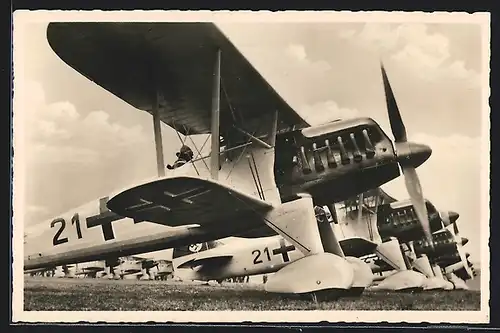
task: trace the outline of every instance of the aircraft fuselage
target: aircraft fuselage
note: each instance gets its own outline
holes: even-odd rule
[[[223,245],[219,247],[201,252],[177,258],[173,262],[175,275],[187,280],[220,280],[232,277],[249,276],[276,272],[284,266],[305,256],[289,242],[280,236],[269,237],[256,239],[240,239],[237,247],[231,244]],[[229,256],[232,258],[225,260],[204,260],[210,258],[224,257]],[[193,264],[188,264],[194,260]],[[178,268],[182,265],[184,268]]]

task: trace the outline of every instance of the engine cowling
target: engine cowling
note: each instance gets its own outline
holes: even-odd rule
[[[466,239],[460,238],[461,242],[459,245],[456,238],[449,229],[443,229],[442,231],[433,234],[433,240],[432,245],[424,238],[413,242],[413,249],[417,257],[424,255],[428,257],[430,262],[444,268],[449,272],[453,272],[464,281],[473,277],[473,273],[470,262],[467,259],[469,255],[461,256],[460,252],[465,242],[466,244]]]
[[[413,245],[415,253],[418,257],[422,255],[426,255],[432,263],[433,262],[442,256],[455,253],[459,256],[456,247],[456,242],[454,236],[449,230],[445,229],[443,231],[432,235],[433,240],[431,245],[425,238],[415,241],[414,241]]]
[[[377,226],[380,236],[384,240],[394,237],[398,238],[402,243],[406,243],[416,239],[423,238],[425,235],[414,209],[413,206],[409,200],[405,200],[379,206],[377,214]],[[427,199],[425,202],[427,207],[429,222],[430,222],[431,232],[435,232],[443,228],[442,220],[439,213],[433,205]]]
[[[324,205],[343,200],[347,197],[375,188],[400,175],[392,142],[372,118],[354,118],[334,121],[329,123],[276,134],[275,150],[276,154],[274,168],[275,179],[283,202],[291,200],[299,193],[306,192],[313,196],[317,205]]]

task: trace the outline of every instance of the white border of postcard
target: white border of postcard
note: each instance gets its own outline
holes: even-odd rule
[[[279,12],[261,11],[129,11],[54,11],[43,10],[37,11],[23,10],[14,12],[13,17],[14,30],[13,34],[14,48],[13,58],[16,77],[22,77],[22,67],[16,66],[16,36],[23,30],[23,25],[36,22],[65,21],[208,21],[220,22],[224,21],[243,22],[262,21],[285,22],[385,22],[454,23],[473,23],[482,26],[483,67],[482,74],[483,95],[482,122],[482,141],[481,180],[482,184],[481,215],[481,246],[481,311],[475,311],[160,311],[27,311],[23,310],[24,297],[23,293],[24,279],[22,259],[23,255],[23,227],[22,215],[14,212],[23,210],[23,183],[22,163],[17,157],[14,161],[14,188],[13,207],[16,223],[13,223],[13,284],[12,305],[13,321],[38,322],[76,322],[80,321],[93,322],[143,322],[147,321],[164,322],[239,322],[243,321],[264,322],[379,322],[484,323],[489,322],[489,246],[485,240],[489,238],[489,212],[489,154],[490,150],[489,129],[489,100],[490,13],[436,12],[432,13],[414,12],[375,12],[283,11]],[[15,131],[22,131],[22,122],[18,121],[19,115],[14,112]],[[13,147],[22,146],[20,138],[15,138]],[[19,108],[21,102],[14,97],[14,110]],[[15,81],[15,89],[19,89],[19,82]]]

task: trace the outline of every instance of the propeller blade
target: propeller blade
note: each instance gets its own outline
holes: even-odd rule
[[[461,244],[457,243],[456,246],[457,250],[464,268],[471,279],[474,275],[468,263],[469,262],[467,259],[466,253],[465,253]]]
[[[459,231],[458,227],[456,223],[456,222],[457,221],[453,222],[453,230],[456,237],[460,236],[459,235]]]
[[[381,64],[381,68],[385,94],[388,113],[391,129],[395,139],[395,142],[406,142],[407,138],[406,129],[403,122],[390,84],[383,64]]]
[[[445,227],[451,224],[450,217],[448,213],[443,211],[444,212],[440,212],[440,216],[444,226]]]
[[[451,223],[454,223],[459,217],[460,216],[459,213],[453,211],[449,211],[448,214],[449,219]]]
[[[426,205],[423,197],[421,185],[417,174],[415,168],[408,166],[402,167],[406,187],[417,216],[422,226],[425,236],[431,247],[433,247],[433,240],[430,227],[430,223],[428,219],[428,214]]]
[[[453,211],[444,211],[439,213],[442,220],[445,227],[446,227],[450,225],[456,221],[459,217],[459,214]]]

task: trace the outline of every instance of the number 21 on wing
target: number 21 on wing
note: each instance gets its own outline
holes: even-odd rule
[[[264,262],[262,261],[264,260],[260,259],[262,252],[258,249],[252,251],[252,255],[254,255],[255,256],[253,262],[255,264],[259,264]],[[271,258],[268,247],[266,247],[263,251],[263,253],[267,259],[267,261],[271,261]]]
[[[56,218],[58,219],[54,219],[51,223],[51,228],[58,226],[56,225],[60,225],[55,234],[53,238],[53,244],[54,246],[68,242],[68,237],[65,237],[61,238],[61,234],[62,234],[66,226],[66,222],[64,218]],[[82,239],[82,234],[81,230],[80,221],[78,213],[75,213],[71,219],[71,224],[75,226],[78,239]]]

